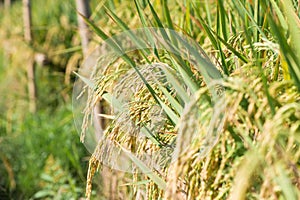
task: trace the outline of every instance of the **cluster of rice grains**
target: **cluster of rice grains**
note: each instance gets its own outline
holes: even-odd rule
[[[91,89],[87,106],[85,110],[85,116],[83,126],[83,131],[85,131],[92,117],[92,109],[103,94],[108,93],[112,94],[111,103],[111,113],[114,117],[106,129],[103,138],[101,138],[90,160],[87,188],[87,197],[90,197],[92,178],[96,170],[102,165],[106,165],[115,169],[135,174],[131,177],[133,182],[138,182],[142,179],[148,179],[146,175],[142,174],[140,170],[130,161],[128,155],[122,151],[129,151],[146,164],[149,168],[157,173],[161,176],[165,176],[165,171],[171,160],[175,135],[174,130],[174,126],[167,117],[158,103],[144,83],[134,70],[129,68],[126,64],[122,63],[123,64],[113,65],[106,69],[101,70],[101,76],[94,75],[93,79],[97,82],[96,89]],[[159,88],[161,87],[170,88],[167,84],[165,75],[162,72],[161,66],[157,64],[143,65],[138,69],[147,82],[153,89],[156,95],[165,105],[169,106],[169,102]],[[147,196],[151,199],[155,199],[162,195],[162,191],[158,192],[157,186],[151,181],[147,185],[147,192],[140,192],[135,184],[130,185],[133,189],[135,195]],[[170,90],[171,94],[175,93]]]
[[[240,78],[232,77],[224,81],[225,94],[222,104],[226,105],[224,110],[220,110],[224,113],[225,127],[216,135],[207,135],[207,129],[210,125],[213,111],[209,93],[207,88],[200,89],[180,117],[180,125],[172,124],[138,75],[127,66],[123,65],[122,69],[114,69],[98,79],[98,89],[94,94],[94,101],[106,91],[111,92],[116,100],[116,104],[120,103],[124,109],[111,110],[115,117],[106,130],[104,140],[100,140],[91,158],[88,179],[87,193],[91,192],[91,180],[96,169],[101,165],[104,160],[113,160],[117,152],[110,148],[112,144],[105,142],[105,139],[132,152],[141,160],[151,167],[156,174],[166,181],[166,189],[161,189],[150,179],[135,167],[130,171],[134,174],[131,178],[133,191],[132,198],[139,199],[240,199],[246,198],[255,199],[277,199],[282,196],[294,198],[294,194],[299,194],[300,181],[299,168],[300,150],[299,146],[300,118],[300,95],[290,82],[271,83],[269,92],[272,103],[265,92],[261,78],[239,74]],[[158,97],[167,105],[171,107],[165,95],[161,92],[160,87],[170,88],[158,64],[140,66],[140,72],[155,91]],[[155,133],[146,136],[140,133],[143,127],[147,127],[149,133]],[[150,155],[151,160],[145,160],[145,154]],[[121,72],[119,76],[110,76]],[[142,180],[145,187],[139,185]],[[206,146],[212,146],[212,150]],[[173,163],[170,157],[173,156]]]
[[[279,199],[284,196],[288,199],[296,199],[299,194],[300,185],[299,166],[300,150],[299,146],[300,120],[300,96],[296,89],[291,82],[284,82],[271,84],[269,90],[271,97],[276,103],[274,112],[270,107],[268,99],[264,91],[262,80],[253,76],[240,78],[230,78],[223,83],[226,90],[225,100],[226,108],[226,121],[224,130],[221,135],[217,144],[212,151],[207,154],[203,159],[199,159],[199,145],[191,146],[187,153],[179,158],[176,164],[169,169],[170,176],[169,185],[166,196],[168,199]],[[177,146],[184,141],[177,140]],[[201,129],[201,125],[197,125],[197,129]],[[206,126],[205,122],[201,124]]]

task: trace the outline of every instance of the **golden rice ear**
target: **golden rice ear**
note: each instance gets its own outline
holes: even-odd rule
[[[100,164],[99,160],[93,156],[92,156],[89,161],[89,164],[87,176],[86,191],[86,199],[88,199],[89,200],[91,196],[92,190],[92,180],[97,170],[98,172],[100,165]]]
[[[300,130],[300,116],[296,113],[300,113],[300,106],[298,102],[300,101],[300,95],[297,91],[296,87],[291,87],[290,82],[283,83],[279,84],[275,83],[270,85],[271,95],[277,95],[278,102],[278,109],[274,117],[269,107],[267,98],[264,94],[262,80],[254,76],[249,76],[242,79],[238,77],[230,78],[224,82],[226,107],[226,123],[224,131],[220,135],[219,141],[211,152],[205,157],[201,159],[198,157],[199,151],[197,150],[202,143],[195,144],[181,156],[168,168],[167,183],[168,187],[164,195],[165,199],[203,199],[207,198],[216,199],[221,199],[229,194],[231,199],[239,199],[244,197],[248,194],[259,195],[262,199],[276,194],[275,190],[269,189],[278,184],[274,178],[275,174],[281,174],[282,178],[290,184],[294,194],[295,188],[294,183],[297,183],[297,178],[290,179],[296,175],[286,161],[294,163],[299,159],[300,153],[300,148],[297,144],[295,136]],[[248,190],[255,185],[258,189],[249,193]],[[177,148],[179,148],[184,138],[178,141]],[[235,156],[242,151],[244,152],[240,158]],[[286,195],[288,195],[288,188],[281,185],[285,190]],[[289,96],[289,98],[278,98],[279,93],[280,97]],[[260,176],[264,182],[258,181]],[[286,137],[282,142],[281,137]],[[279,148],[278,143],[282,143]],[[278,149],[282,152],[278,154]],[[267,171],[272,169],[272,173]],[[189,137],[189,133],[185,136]],[[287,145],[283,145],[283,141]],[[290,99],[294,100],[292,103]],[[218,190],[222,188],[221,192]]]

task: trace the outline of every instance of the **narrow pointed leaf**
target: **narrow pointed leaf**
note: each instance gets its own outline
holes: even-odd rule
[[[156,174],[145,164],[139,159],[129,151],[121,146],[122,145],[119,145],[122,150],[140,169],[143,173],[147,175],[159,188],[163,190],[166,189],[166,182]]]
[[[72,72],[77,76],[87,85],[92,89],[94,89],[95,85],[95,83],[89,79],[79,74],[74,71]]]
[[[179,113],[180,116],[183,111],[183,108],[178,102],[164,87],[159,85],[159,88],[167,98],[171,105],[173,106],[177,113]]]

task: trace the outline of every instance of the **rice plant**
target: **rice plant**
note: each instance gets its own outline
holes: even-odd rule
[[[93,152],[90,162],[87,185],[87,197],[90,198],[93,175],[105,164],[121,170],[129,169],[132,174],[123,175],[122,179],[127,180],[126,189],[119,190],[117,197],[145,199],[298,199],[300,195],[299,190],[299,155],[300,112],[299,108],[300,48],[297,42],[300,36],[299,1],[198,1],[194,0],[178,1],[140,1],[136,0],[132,3],[111,1],[113,8],[100,3],[97,12],[106,12],[108,21],[115,24],[111,26],[104,26],[103,21],[84,19],[95,33],[95,40],[101,39],[106,43],[101,52],[111,52],[108,57],[98,57],[94,70],[90,77],[79,76],[86,85],[82,87],[82,92],[88,95],[82,123],[82,142],[88,132],[93,114],[93,108],[99,100],[104,99],[108,106],[107,113],[100,113],[101,117],[105,117],[107,125]],[[140,48],[131,52],[124,52],[122,48],[127,41],[131,41],[130,46],[143,47],[145,43],[150,44],[148,48]],[[134,32],[129,31],[143,26],[146,30],[137,36]],[[125,31],[128,36],[117,40],[117,31]],[[187,39],[182,39],[169,29],[174,29]],[[192,40],[205,50],[194,48]],[[150,161],[146,155],[151,155]]]

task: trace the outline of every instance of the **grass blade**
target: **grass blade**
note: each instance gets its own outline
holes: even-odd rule
[[[215,39],[214,35],[211,30],[201,17],[197,10],[198,9],[195,9],[198,16],[200,20],[201,27],[198,28],[204,27],[203,28],[204,30],[208,36],[211,42],[215,49],[218,49],[218,51],[220,55],[222,63],[222,68],[225,74],[228,75],[229,75],[229,73],[227,65],[225,60],[225,56],[223,52],[220,44],[216,38]]]
[[[262,36],[262,37],[267,39],[266,35],[264,33],[255,20],[253,16],[247,9],[245,6],[245,4],[239,0],[235,1],[232,1],[235,7],[240,15],[241,18],[246,20],[250,19],[250,21],[252,24],[259,32]],[[246,22],[245,20],[245,24],[247,24]]]
[[[276,167],[276,172],[277,170],[278,176],[276,178],[276,182],[281,186],[283,193],[283,194],[285,197],[285,199],[293,200],[297,200],[297,194],[294,190],[294,188],[293,184],[292,184],[290,179],[286,173],[286,171],[283,166],[282,167],[280,163],[278,163]]]
[[[173,106],[177,113],[179,113],[180,116],[183,111],[183,108],[178,102],[167,90],[167,89],[160,85],[159,84],[159,88],[167,98],[171,105]]]
[[[162,0],[163,13],[167,23],[168,27],[168,28],[173,29],[174,29],[172,20],[171,19],[170,12],[168,6],[168,1],[166,0]]]
[[[175,77],[170,70],[166,68],[162,68],[168,80],[168,81],[172,86],[175,90],[176,92],[182,100],[186,103],[188,103],[190,101],[190,97],[189,96],[185,90],[181,85],[177,79]],[[184,79],[183,81],[186,83],[189,81]]]
[[[131,32],[129,27],[127,26],[125,22],[124,22],[113,12],[110,9],[106,8],[105,8],[107,15],[121,27],[124,31],[128,31],[128,35],[130,38],[137,46],[140,50],[142,54],[142,55],[149,64],[150,62],[146,55],[150,54],[150,50],[148,49],[142,48],[145,46],[144,42],[135,36],[136,35],[132,33],[134,32]]]
[[[134,0],[135,5],[138,12],[139,17],[143,26],[143,27],[147,28],[148,26],[146,19],[143,13],[144,13],[143,10],[140,5],[137,1],[138,0]],[[155,55],[159,58],[155,44],[153,37],[150,31],[151,30],[146,29],[145,32],[146,35],[150,43],[151,45],[152,43],[152,47],[154,50]]]
[[[182,65],[177,62],[173,57],[170,57],[172,64],[182,77],[185,82],[189,88],[192,94],[194,94],[199,88],[199,86],[194,82],[189,74],[183,69]]]
[[[228,39],[227,32],[228,28],[227,30],[226,15],[226,11],[225,11],[223,3],[225,3],[221,0],[218,0],[218,6],[220,15],[220,19],[221,29],[223,36],[224,40],[227,41]]]
[[[147,175],[159,188],[163,190],[166,189],[166,182],[156,174],[146,165],[134,155],[131,152],[124,148],[119,144],[118,144],[121,149],[140,169],[143,173]]]
[[[87,85],[92,89],[96,88],[95,87],[95,83],[89,79],[79,74],[74,71],[72,72],[77,76]]]
[[[159,99],[158,99],[160,104],[162,108],[173,123],[174,125],[178,124],[179,118],[172,109],[167,106],[164,102]]]
[[[163,38],[165,39],[163,40],[170,41],[170,39],[167,34],[162,23],[157,14],[155,10],[149,0],[148,0],[148,4],[150,8],[152,14],[155,20],[155,21],[160,29],[159,29],[161,33]]]

